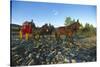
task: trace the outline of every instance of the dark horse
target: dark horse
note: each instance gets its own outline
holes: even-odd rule
[[[72,42],[73,38],[72,38],[75,33],[79,30],[80,24],[78,19],[77,21],[68,26],[58,27],[55,33],[55,37],[59,39],[61,35],[66,35],[66,37],[68,37]]]
[[[51,35],[52,33],[55,29],[53,25],[49,24],[50,25],[46,24],[44,25],[40,28],[40,35],[44,37],[46,35]]]

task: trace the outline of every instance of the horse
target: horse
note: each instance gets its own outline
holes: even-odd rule
[[[43,35],[47,35],[49,31],[49,29],[48,24],[43,25],[40,29],[40,34]]]
[[[58,38],[58,41],[61,35],[65,35],[67,37],[69,37],[67,38],[71,41],[73,41],[73,38],[72,38],[74,34],[77,34],[75,33],[79,30],[80,26],[79,20],[76,20],[78,21],[71,24],[72,25],[66,26],[58,27],[55,32],[55,36],[57,40]]]
[[[40,28],[40,35],[44,37],[46,35],[52,35],[52,33],[55,29],[53,25],[49,24],[50,25],[46,24],[44,25]]]

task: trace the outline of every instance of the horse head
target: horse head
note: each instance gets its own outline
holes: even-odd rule
[[[40,29],[41,34],[46,34],[50,31],[49,30],[48,24],[44,24],[46,25],[43,25]]]
[[[77,21],[70,25],[70,27],[75,33],[78,29],[79,31],[79,29],[81,25],[79,22],[79,20],[77,20]]]

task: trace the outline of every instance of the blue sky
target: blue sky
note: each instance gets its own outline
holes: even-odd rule
[[[25,21],[31,21],[32,18],[33,20],[36,25],[37,26],[41,26],[45,24],[45,23],[49,23],[55,26],[55,27],[62,26],[64,25],[65,19],[65,18],[70,16],[71,18],[76,20],[79,19],[81,23],[85,24],[87,22],[94,25],[95,27],[96,25],[96,6],[90,5],[78,5],[66,4],[50,3],[36,2],[16,1],[12,1],[12,23],[19,24],[21,24]]]

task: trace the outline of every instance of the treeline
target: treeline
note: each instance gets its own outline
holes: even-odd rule
[[[84,27],[81,23],[80,31],[79,29],[78,34],[83,35],[87,37],[94,36],[96,36],[96,26],[95,28],[92,24],[86,23]]]
[[[82,35],[88,37],[92,36],[96,36],[96,26],[95,28],[92,24],[86,23],[84,26],[79,19],[78,19],[81,25],[79,31],[77,33],[78,35]],[[70,17],[66,17],[64,25],[68,26],[69,25],[75,22],[75,19],[73,19]]]

